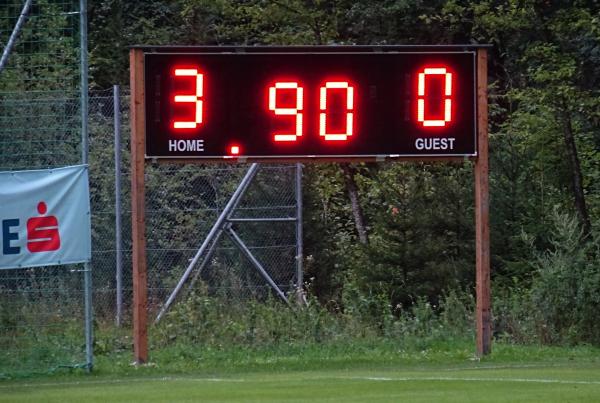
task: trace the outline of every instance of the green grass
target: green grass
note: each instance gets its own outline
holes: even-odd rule
[[[149,365],[138,367],[130,365],[130,352],[98,356],[94,373],[89,376],[78,371],[26,379],[0,381],[0,402],[107,402],[148,402],[197,401],[235,402],[391,402],[400,401],[425,402],[600,402],[600,350],[592,347],[561,348],[557,347],[519,346],[495,343],[493,355],[480,361],[473,357],[470,342],[430,345],[422,350],[400,346],[385,340],[358,341],[328,344],[263,346],[254,348],[201,348],[169,347],[155,353]]]
[[[118,402],[216,401],[243,402],[384,402],[402,401],[425,402],[541,402],[592,402],[600,400],[600,367],[584,365],[573,365],[568,367],[535,365],[530,367],[503,367],[491,366],[475,369],[469,369],[453,367],[405,370],[327,370],[248,373],[218,377],[200,376],[126,377],[122,379],[85,378],[77,381],[71,380],[0,384],[0,402],[42,401],[47,402]]]

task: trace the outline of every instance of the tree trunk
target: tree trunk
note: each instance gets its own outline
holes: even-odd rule
[[[351,167],[349,163],[342,163],[341,166],[343,171],[345,184],[351,204],[352,212],[359,240],[363,244],[368,244],[368,236],[365,224],[364,215],[359,202],[358,189],[355,180],[356,168]]]
[[[571,118],[570,114],[564,105],[561,112],[562,118],[563,133],[565,144],[565,146],[571,170],[571,185],[573,193],[575,205],[584,233],[586,237],[591,233],[591,224],[584,196],[582,174],[572,127]]]

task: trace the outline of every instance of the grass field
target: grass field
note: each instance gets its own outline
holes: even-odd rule
[[[385,345],[355,347],[352,353],[338,347],[291,349],[286,352],[274,350],[241,351],[197,352],[207,361],[203,364],[190,364],[199,361],[192,350],[186,357],[179,357],[180,352],[158,356],[153,364],[145,367],[134,367],[125,362],[130,356],[99,358],[94,374],[71,373],[12,380],[0,381],[0,402],[183,402],[187,401],[244,402],[475,402],[600,402],[600,353],[596,348],[547,348],[497,345],[493,356],[482,361],[476,360],[463,349],[434,349],[423,351],[401,352]]]
[[[345,370],[311,371],[230,375],[226,377],[192,376],[131,377],[119,379],[89,379],[0,384],[0,402],[42,401],[47,402],[117,402],[219,401],[240,402],[387,402],[402,401],[425,402],[600,402],[600,368],[587,365],[553,366],[492,366],[475,369],[450,367],[437,369],[364,371],[359,369]]]

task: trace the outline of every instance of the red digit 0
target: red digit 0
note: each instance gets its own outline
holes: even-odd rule
[[[452,121],[452,73],[448,72],[445,67],[428,67],[418,74],[418,90],[417,119],[425,127],[431,127],[435,126],[440,127],[446,126],[446,124]],[[442,75],[444,79],[444,84],[443,89],[444,93],[443,104],[443,119],[426,119],[425,102],[426,86],[427,76],[432,76],[435,75]]]
[[[324,87],[320,87],[320,105],[319,128],[319,134],[328,141],[346,141],[353,133],[354,87],[347,82],[326,82]],[[334,89],[343,89],[346,93],[346,120],[345,118],[346,127],[344,133],[329,133],[327,129],[327,98],[328,90],[332,90]]]
[[[269,110],[273,111],[275,115],[295,116],[295,129],[293,133],[274,133],[274,140],[278,142],[285,142],[296,141],[298,137],[302,136],[303,126],[303,88],[296,82],[276,82],[274,86],[269,87]],[[277,91],[286,89],[291,90],[295,90],[295,107],[277,107]]]
[[[192,94],[179,94],[174,96],[173,101],[176,103],[190,103],[194,104],[194,114],[190,120],[180,121],[173,121],[173,128],[178,129],[194,129],[203,122],[203,102],[201,99],[203,95],[203,74],[198,72],[198,69],[186,68],[176,68],[174,71],[175,77],[193,77],[194,79],[195,88],[192,92]]]

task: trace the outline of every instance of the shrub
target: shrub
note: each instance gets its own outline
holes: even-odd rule
[[[402,311],[399,306],[392,309],[389,300],[378,294],[363,294],[350,283],[343,296],[344,306],[331,311],[319,303],[315,297],[309,295],[307,305],[293,304],[286,308],[278,299],[270,298],[265,301],[249,300],[235,304],[221,296],[208,295],[207,288],[203,286],[190,293],[186,299],[175,305],[154,330],[154,348],[175,344],[190,345],[201,345],[208,348],[222,348],[234,346],[254,347],[281,344],[308,344],[358,340],[388,339],[403,345],[423,349],[437,341],[451,341],[472,336],[472,296],[452,291],[447,293],[439,307],[433,306],[422,297],[413,306]]]
[[[533,265],[535,269],[530,287],[523,286],[517,281],[509,287],[494,290],[494,301],[493,310],[496,335],[519,343],[537,342],[545,344],[553,344],[600,343],[600,325],[597,308],[600,303],[600,251],[597,234],[584,237],[576,218],[555,210],[553,216],[553,229],[549,237],[551,248],[537,255]]]
[[[552,248],[539,256],[537,263],[537,275],[533,282],[531,291],[532,301],[547,328],[543,341],[575,343],[579,342],[600,343],[600,325],[597,308],[600,304],[600,250],[597,237],[592,234],[585,241],[577,219],[555,211],[553,218],[554,228],[551,238]]]

